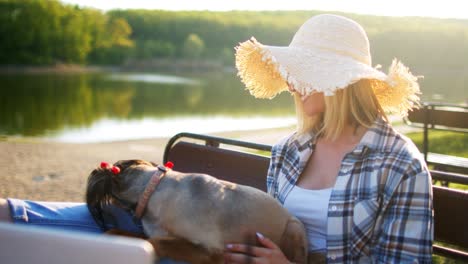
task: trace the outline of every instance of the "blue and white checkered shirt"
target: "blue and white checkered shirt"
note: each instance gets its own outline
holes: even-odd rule
[[[430,263],[432,255],[433,227],[433,214],[431,177],[420,152],[410,140],[397,132],[385,121],[379,118],[365,134],[355,149],[344,157],[329,201],[327,227],[327,263]],[[294,133],[273,147],[267,182],[268,193],[274,197],[282,204],[297,181],[315,147],[316,137],[311,133],[302,135]]]

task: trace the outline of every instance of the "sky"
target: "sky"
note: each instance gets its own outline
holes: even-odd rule
[[[312,10],[337,11],[364,14],[391,16],[420,16],[444,18],[457,18],[468,19],[467,4],[465,0],[360,0],[111,0],[61,0],[62,2],[76,4],[83,6],[92,7],[104,10],[117,9],[153,9],[176,10],[203,10],[218,11],[241,10]]]

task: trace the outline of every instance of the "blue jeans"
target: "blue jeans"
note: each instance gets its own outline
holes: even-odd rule
[[[101,233],[105,231],[97,225],[87,208],[86,204],[82,203],[60,202],[43,202],[13,199],[9,198],[8,201],[12,218],[15,223],[32,225],[72,231],[78,231],[96,233]],[[109,207],[106,209],[112,216],[113,221],[106,222],[107,228],[117,228],[130,232],[143,234],[143,230],[140,222],[135,222],[132,215],[126,211],[115,207]]]
[[[50,228],[56,229],[94,233],[103,233],[105,230],[98,226],[94,220],[85,203],[57,202],[41,202],[8,198],[8,202],[13,222],[19,224],[25,224]],[[115,207],[108,207],[108,213],[113,216],[111,222],[106,222],[107,228],[116,228],[130,232],[143,234],[143,230],[140,221],[133,221],[133,216],[128,212]],[[162,264],[174,264],[181,263],[166,258],[159,261]]]

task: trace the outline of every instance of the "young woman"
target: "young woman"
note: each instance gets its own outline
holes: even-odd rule
[[[288,47],[265,46],[253,39],[240,44],[236,53],[236,64],[241,78],[253,96],[264,98],[271,98],[283,90],[289,90],[294,94],[298,124],[297,131],[274,146],[267,180],[268,192],[303,222],[308,232],[310,263],[431,263],[433,233],[432,192],[429,172],[418,150],[410,140],[392,129],[385,115],[386,111],[405,115],[417,102],[419,89],[416,78],[400,63],[394,60],[387,75],[372,67],[368,39],[364,30],[358,23],[344,17],[332,15],[320,15],[311,18],[299,29]],[[258,238],[263,247],[248,248],[244,245],[227,245],[225,257],[227,263],[289,263],[279,248],[260,234]]]
[[[364,30],[358,23],[344,17],[333,15],[320,15],[311,18],[299,29],[288,47],[265,46],[253,39],[243,43],[237,48],[236,63],[240,77],[255,97],[271,98],[283,90],[288,90],[294,94],[298,124],[297,131],[274,146],[267,178],[268,192],[303,222],[307,230],[309,239],[310,263],[431,263],[433,232],[431,179],[422,157],[410,140],[393,130],[386,117],[385,112],[404,114],[418,102],[419,89],[416,78],[400,63],[394,60],[387,75],[372,67],[368,39]],[[5,200],[0,200],[0,219],[12,219],[16,222],[101,232],[83,204],[55,203],[44,203],[9,199],[8,205]],[[262,247],[247,247],[243,245],[226,245],[225,259],[227,263],[289,263],[277,246],[259,233],[258,238]],[[110,208],[108,213],[114,222],[107,224],[136,233],[139,229],[124,212]]]

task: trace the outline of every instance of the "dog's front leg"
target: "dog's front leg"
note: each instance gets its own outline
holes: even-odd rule
[[[165,237],[156,237],[148,239],[148,240],[153,246],[158,257],[165,257],[173,259],[178,261],[182,261],[194,264],[210,264],[223,263],[223,252],[220,250],[215,250],[211,251],[207,249],[200,245],[195,244],[188,240],[187,239],[169,236]]]

